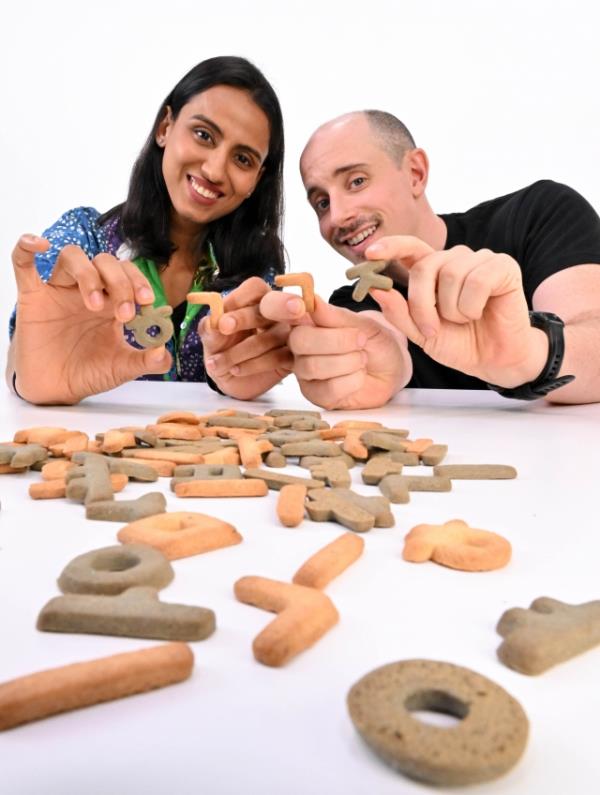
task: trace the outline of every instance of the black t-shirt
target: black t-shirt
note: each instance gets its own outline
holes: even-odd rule
[[[474,249],[488,248],[495,252],[509,254],[519,263],[522,272],[524,289],[528,304],[532,309],[532,296],[538,286],[549,276],[563,269],[574,265],[600,262],[600,218],[590,204],[579,194],[567,186],[545,179],[505,196],[485,202],[465,212],[439,215],[446,224],[448,232],[445,249],[462,244]],[[409,350],[413,364],[413,376],[407,386],[425,388],[484,389],[487,385],[481,380],[435,362],[421,348],[409,341]],[[336,290],[329,299],[330,303],[355,311],[380,310],[377,304],[369,295],[360,304],[352,299],[353,285],[346,285]],[[407,297],[406,286],[396,284],[394,288]]]

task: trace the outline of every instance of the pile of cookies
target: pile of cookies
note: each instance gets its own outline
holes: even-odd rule
[[[274,410],[261,415],[229,409],[206,415],[171,411],[149,426],[112,428],[90,439],[86,434],[62,428],[28,428],[16,433],[13,441],[0,445],[0,473],[40,470],[41,480],[28,487],[32,499],[66,499],[84,505],[86,518],[128,523],[116,533],[120,545],[91,551],[70,562],[57,580],[63,595],[51,599],[39,613],[38,628],[44,631],[101,633],[177,641],[140,652],[44,672],[0,685],[0,729],[67,709],[179,681],[190,674],[194,657],[185,643],[210,637],[217,622],[210,608],[162,603],[157,594],[175,576],[169,561],[242,542],[238,529],[216,517],[190,511],[166,512],[165,494],[153,490],[134,500],[115,498],[131,480],[149,483],[168,476],[173,494],[182,499],[263,497],[277,490],[275,511],[283,527],[297,527],[304,521],[335,521],[350,530],[311,556],[287,583],[258,576],[243,577],[233,585],[237,600],[278,614],[253,641],[254,658],[266,665],[280,666],[317,641],[338,621],[338,610],[322,589],[363,554],[364,541],[360,534],[396,523],[391,504],[407,504],[413,491],[449,492],[455,479],[512,479],[518,474],[513,467],[494,464],[446,465],[447,447],[430,439],[410,439],[407,429],[385,428],[380,423],[348,420],[330,426],[317,411]],[[408,661],[373,672],[354,686],[349,695],[350,714],[363,738],[385,759],[410,775],[432,783],[451,784],[485,780],[506,771],[522,755],[527,735],[527,720],[518,704],[494,684],[463,668],[453,672],[443,663]],[[575,607],[543,598],[526,610],[507,610],[497,627],[504,640],[497,654],[508,665],[525,673],[538,673],[600,641],[600,602]],[[420,524],[407,533],[402,557],[409,562],[431,561],[465,571],[488,571],[509,563],[511,544],[501,536],[454,518],[440,525]],[[506,751],[470,752],[470,757],[488,760],[475,770],[448,746],[436,763],[438,747],[429,753],[429,730],[409,714],[425,707],[447,711],[463,719],[461,733],[477,724],[480,738],[499,737],[497,714],[484,733],[474,697],[454,684],[473,681],[477,692],[495,693],[493,703],[503,705],[513,743],[499,743]],[[352,490],[349,469],[359,465],[363,482],[378,492],[369,497]],[[398,703],[397,691],[388,693],[387,677],[401,692],[405,709],[390,717],[389,703]],[[145,670],[134,690],[123,685],[132,670]],[[311,477],[299,477],[283,470],[290,464],[306,469]],[[114,678],[97,687],[99,670],[114,671]],[[410,474],[410,467],[429,467],[429,474]],[[588,631],[593,616],[595,632]]]

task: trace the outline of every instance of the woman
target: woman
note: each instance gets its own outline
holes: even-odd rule
[[[203,61],[182,78],[162,104],[148,138],[134,166],[126,201],[101,216],[93,207],[70,210],[41,237],[22,235],[13,255],[18,291],[17,313],[12,318],[7,380],[18,394],[33,403],[72,403],[135,378],[207,381],[201,334],[207,336],[211,366],[226,350],[228,360],[245,365],[215,376],[216,387],[236,398],[253,398],[278,381],[292,366],[286,343],[288,328],[259,319],[258,304],[276,273],[285,270],[280,232],[282,212],[283,126],[277,95],[260,71],[244,58],[220,57]],[[122,327],[135,316],[136,305],[172,305],[175,334],[166,347],[137,350],[132,335]],[[226,293],[225,310],[217,331],[207,331],[201,320],[208,307],[187,304],[185,297],[190,290],[215,290]]]

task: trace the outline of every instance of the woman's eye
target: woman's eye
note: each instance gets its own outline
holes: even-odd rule
[[[252,161],[251,160],[247,155],[243,154],[239,154],[238,157],[238,162],[242,165],[246,167],[248,167],[252,165]]]
[[[197,127],[194,131],[195,135],[202,141],[207,142],[212,142],[212,137],[208,131]]]
[[[351,180],[351,186],[355,187],[359,187],[365,182],[365,178],[363,177],[357,177]]]

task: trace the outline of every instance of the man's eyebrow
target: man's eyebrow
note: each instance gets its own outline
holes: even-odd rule
[[[211,128],[217,135],[223,137],[223,132],[219,126],[211,119],[201,114],[196,114],[191,117],[191,119],[201,121]],[[262,155],[254,148],[247,144],[241,143],[239,146],[254,155],[261,165],[263,161]]]
[[[347,165],[341,166],[335,169],[333,173],[333,177],[335,178],[343,174],[359,169],[368,167],[366,163],[352,163]],[[307,198],[310,203],[313,194],[321,189],[317,186],[310,186],[307,190]]]

